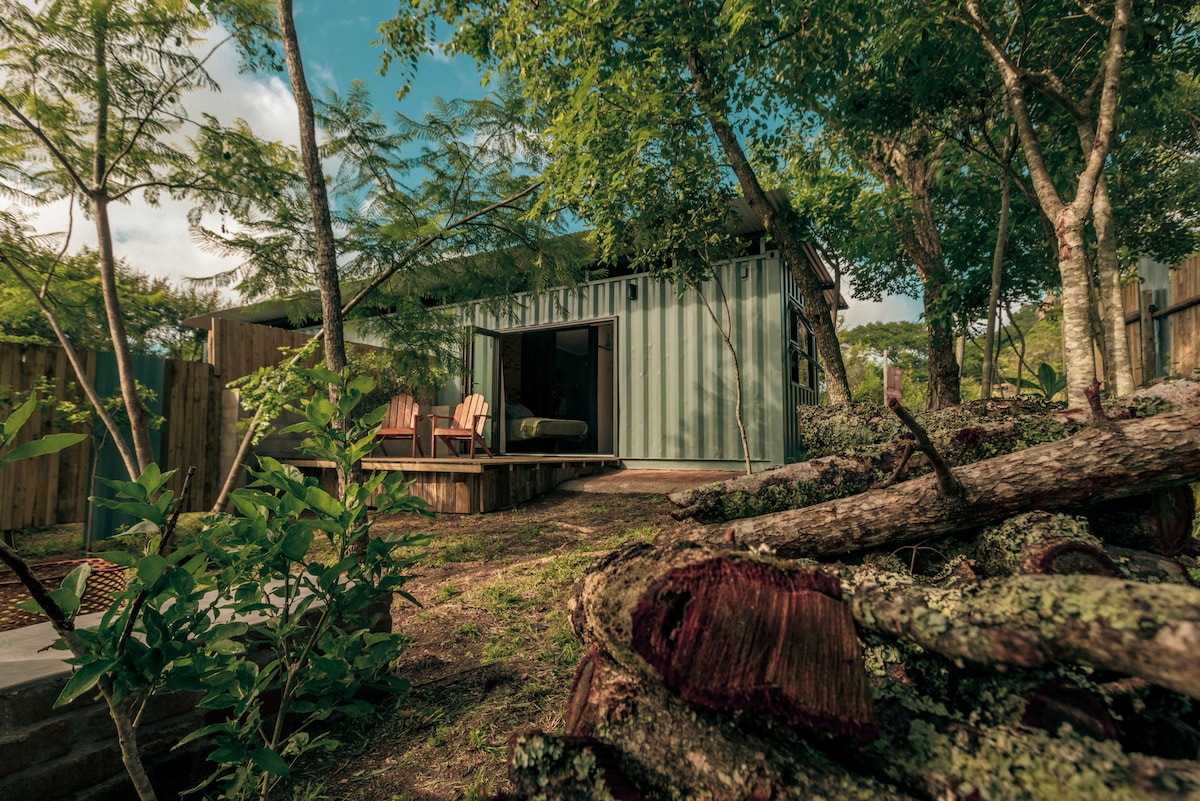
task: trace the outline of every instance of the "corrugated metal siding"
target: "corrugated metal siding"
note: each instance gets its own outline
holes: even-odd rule
[[[577,324],[609,318],[616,319],[618,421],[617,454],[626,461],[668,461],[740,463],[743,457],[735,416],[736,385],[730,355],[697,293],[640,275],[591,282],[578,289],[555,290],[536,296],[521,294],[508,312],[489,311],[478,303],[463,308],[464,321],[496,331]],[[752,458],[758,464],[782,464],[787,453],[780,431],[785,422],[787,405],[786,342],[782,272],[777,258],[753,257],[730,264],[719,270],[735,325],[732,338],[742,368],[743,408]],[[724,314],[716,286],[710,282],[703,288],[717,314]],[[637,300],[628,299],[628,286],[637,286]]]

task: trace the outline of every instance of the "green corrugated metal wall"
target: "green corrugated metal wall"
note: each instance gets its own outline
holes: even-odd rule
[[[735,415],[735,383],[730,355],[695,290],[680,293],[674,285],[637,275],[592,282],[578,289],[555,290],[536,296],[520,294],[511,310],[497,315],[477,303],[464,308],[465,322],[496,331],[576,324],[612,318],[616,326],[617,455],[632,466],[740,468],[742,455]],[[733,340],[742,369],[743,408],[752,459],[758,467],[783,463],[794,449],[791,401],[788,387],[783,276],[777,257],[757,256],[729,263],[719,271],[734,321]],[[715,310],[722,314],[717,287],[711,281],[703,288]],[[629,299],[628,286],[637,286],[637,300]]]

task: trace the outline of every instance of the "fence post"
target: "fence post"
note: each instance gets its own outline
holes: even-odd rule
[[[1157,350],[1155,346],[1154,325],[1152,317],[1152,310],[1153,290],[1141,290],[1140,295],[1139,311],[1140,315],[1140,325],[1142,352],[1142,385],[1148,385],[1159,373],[1157,363]]]

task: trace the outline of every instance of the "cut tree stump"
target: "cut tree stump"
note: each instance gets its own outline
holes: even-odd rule
[[[1029,509],[1052,511],[1077,509],[1099,500],[1115,500],[1200,480],[1200,406],[1181,411],[1091,428],[1069,438],[953,469],[956,478],[964,487],[964,496],[950,499],[940,492],[935,477],[929,476],[800,509],[720,524],[664,533],[658,541],[688,540],[719,548],[764,548],[780,556],[793,557],[847,554],[866,549],[903,544],[970,531]]]
[[[1200,589],[1173,584],[1148,584],[1098,576],[1074,575],[1066,576],[1024,575],[1001,579],[985,579],[965,588],[933,588],[899,581],[884,585],[871,580],[853,588],[850,604],[856,622],[861,628],[903,638],[949,658],[990,666],[1014,665],[1029,668],[1060,664],[1079,664],[1145,679],[1200,700]]]
[[[643,545],[618,551],[577,583],[570,602],[575,629],[584,642],[598,642],[617,662],[655,677],[687,701],[707,709],[762,712],[788,724],[864,739],[874,736],[870,696],[854,627],[837,578],[813,569],[789,569],[748,556],[718,554],[687,547],[660,551]]]
[[[596,645],[588,651],[577,672],[566,719],[566,734],[573,739],[599,740],[621,755],[620,770],[653,797],[715,801],[757,801],[818,798],[905,801],[909,794],[849,770],[803,742],[780,730],[743,727],[734,716],[691,709],[654,678],[635,675],[604,656]]]

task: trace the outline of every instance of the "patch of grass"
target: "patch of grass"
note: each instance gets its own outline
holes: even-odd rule
[[[446,584],[441,586],[432,598],[432,602],[436,604],[445,602],[461,594],[462,590],[458,586],[451,584]]]
[[[648,524],[631,528],[613,535],[593,541],[592,545],[598,549],[605,550],[614,550],[628,543],[636,541],[651,543],[663,528],[661,526]]]
[[[462,624],[456,629],[456,633],[461,636],[476,638],[482,636],[482,632],[478,624],[473,621]]]
[[[499,618],[504,613],[517,607],[521,604],[522,599],[510,586],[502,584],[485,586],[480,593],[482,597],[480,604],[482,608]]]

